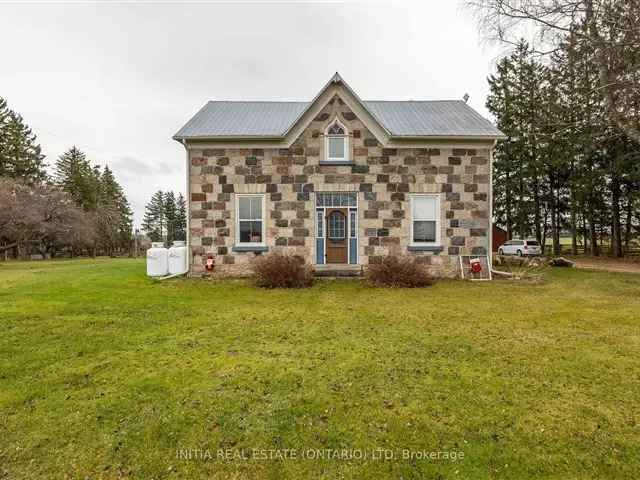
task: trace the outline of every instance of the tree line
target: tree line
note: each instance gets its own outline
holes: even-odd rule
[[[486,103],[507,139],[497,142],[494,161],[494,203],[496,222],[507,230],[509,238],[533,236],[544,245],[550,237],[554,253],[560,253],[560,236],[566,233],[570,236],[572,253],[576,254],[580,246],[593,255],[608,252],[618,257],[632,249],[637,241],[640,224],[640,31],[637,27],[640,16],[638,1],[563,0],[561,9],[557,0],[484,0],[471,2],[481,10],[483,25],[502,40],[515,46],[512,53],[498,62],[496,72],[489,79],[490,93]],[[509,37],[525,19],[538,29],[538,47]]]
[[[164,242],[166,246],[170,246],[176,240],[186,240],[186,200],[180,192],[177,196],[173,191],[164,192],[160,190],[155,192],[146,206],[142,226],[146,232],[148,237],[154,242]]]
[[[42,152],[36,137],[20,115],[11,110],[4,99],[0,98],[0,206],[0,249],[6,257],[11,251],[17,258],[25,258],[34,252],[52,257],[59,253],[74,255],[97,254],[115,255],[130,252],[132,240],[132,214],[126,195],[108,166],[102,168],[91,164],[84,153],[74,146],[60,156],[53,166],[54,175],[48,175]]]

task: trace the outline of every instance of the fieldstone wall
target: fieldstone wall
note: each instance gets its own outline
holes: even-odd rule
[[[457,273],[458,254],[483,254],[488,251],[489,215],[489,151],[451,148],[384,148],[340,99],[335,96],[289,149],[190,149],[190,178],[191,202],[190,239],[193,275],[203,274],[207,254],[214,254],[216,259],[215,275],[243,275],[250,272],[250,263],[258,253],[251,252],[234,252],[235,232],[235,193],[266,193],[266,243],[271,251],[279,249],[302,256],[310,263],[315,263],[315,192],[351,191],[358,192],[358,249],[359,263],[364,265],[380,261],[383,255],[393,251],[408,252],[411,220],[409,193],[437,193],[441,195],[441,235],[444,249],[440,252],[410,252],[443,276]],[[349,130],[353,165],[322,165],[324,145],[323,131],[336,115]]]

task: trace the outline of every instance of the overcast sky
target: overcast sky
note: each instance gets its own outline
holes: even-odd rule
[[[385,2],[162,2],[67,2],[28,4],[0,3],[0,93],[34,130],[50,164],[73,144],[84,150],[94,163],[110,165],[124,188],[135,212],[135,222],[138,227],[147,201],[155,189],[185,191],[185,156],[183,147],[170,138],[207,100],[284,100],[309,101],[337,70],[363,100],[460,99],[467,91],[470,105],[486,116],[487,80],[500,50],[483,42],[470,13],[456,0],[393,1]]]

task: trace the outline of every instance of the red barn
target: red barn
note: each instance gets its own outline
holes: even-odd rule
[[[497,252],[499,247],[505,242],[507,241],[507,232],[493,223],[492,230],[492,251]]]

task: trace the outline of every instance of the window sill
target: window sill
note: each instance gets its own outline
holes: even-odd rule
[[[423,251],[434,252],[438,253],[443,251],[444,247],[440,245],[409,245],[408,247],[408,251]]]
[[[232,247],[232,251],[237,252],[267,252],[269,248],[265,245],[236,245]]]
[[[333,161],[323,160],[325,161],[320,161],[319,164],[321,166],[349,166],[354,165],[356,164],[352,161],[348,160],[340,161]]]

